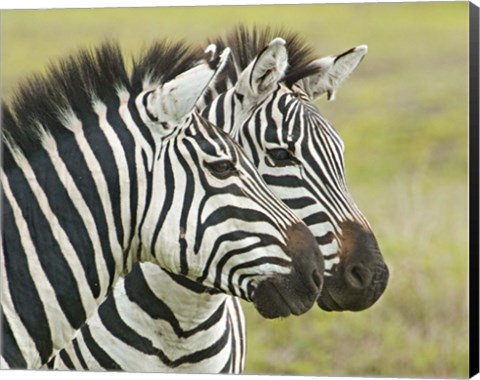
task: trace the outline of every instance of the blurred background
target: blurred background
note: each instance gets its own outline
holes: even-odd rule
[[[29,74],[43,71],[50,61],[83,47],[94,45],[105,39],[118,39],[127,52],[138,53],[142,47],[159,37],[179,38],[206,45],[208,37],[225,34],[236,24],[282,26],[300,32],[321,56],[340,53],[356,45],[367,44],[370,50],[361,65],[339,90],[335,101],[318,100],[318,108],[336,128],[345,142],[347,182],[355,200],[372,225],[391,271],[389,286],[380,300],[371,309],[361,312],[328,313],[316,308],[302,316],[271,321],[262,319],[249,304],[243,303],[247,321],[247,374],[292,374],[329,376],[462,378],[468,376],[468,122],[467,118],[468,84],[468,2],[441,2],[437,3],[387,3],[204,7],[10,11],[1,11],[1,68],[2,98],[8,99],[19,82]]]

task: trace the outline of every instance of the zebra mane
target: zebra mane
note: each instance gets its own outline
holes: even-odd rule
[[[299,34],[285,28],[261,27],[256,26],[249,28],[243,24],[236,27],[224,38],[220,37],[212,40],[220,51],[226,47],[231,49],[234,62],[230,60],[223,74],[233,83],[235,83],[240,72],[244,70],[260,51],[268,45],[274,38],[279,37],[283,38],[286,42],[286,46],[288,53],[288,59],[289,65],[283,82],[288,86],[300,79],[312,74],[310,62],[317,58],[314,51]],[[217,91],[221,92],[226,91],[228,84],[221,80],[216,87]]]
[[[166,39],[153,44],[133,62],[132,74],[129,78],[124,57],[117,42],[105,42],[95,49],[83,49],[50,65],[45,74],[36,74],[21,83],[8,104],[2,100],[2,142],[6,142],[28,154],[39,144],[39,137],[44,130],[54,134],[64,129],[61,116],[67,111],[72,111],[81,121],[93,114],[92,100],[98,99],[104,103],[118,102],[118,89],[124,89],[134,96],[141,92],[144,82],[163,84],[199,61],[202,53],[183,42],[172,43]]]

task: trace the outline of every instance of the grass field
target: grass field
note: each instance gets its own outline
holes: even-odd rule
[[[107,38],[118,38],[127,51],[136,52],[144,45],[159,37],[183,38],[206,45],[207,37],[227,32],[235,24],[285,26],[299,32],[317,49],[319,56],[338,53],[360,44],[369,45],[369,53],[359,68],[340,90],[335,102],[318,101],[318,107],[337,129],[345,142],[347,179],[353,196],[371,223],[391,271],[389,286],[380,301],[370,309],[359,313],[328,313],[315,309],[302,316],[272,321],[262,319],[250,305],[244,304],[247,317],[247,374],[293,374],[335,376],[437,377],[457,379],[468,375],[468,205],[467,166],[468,126],[467,122],[468,48],[468,2],[443,3],[346,4],[281,6],[123,9],[99,10],[4,11],[1,15],[2,58],[1,63],[2,97],[8,98],[20,80],[30,73],[44,70],[49,61],[87,45],[95,44]]]

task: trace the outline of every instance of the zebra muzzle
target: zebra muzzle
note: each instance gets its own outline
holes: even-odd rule
[[[319,307],[326,311],[360,311],[371,307],[379,299],[386,289],[389,278],[389,270],[384,260],[376,239],[372,232],[355,222],[344,222],[341,226],[343,231],[342,242],[342,251],[340,255],[340,262],[325,280],[325,285],[317,302]]]
[[[263,317],[268,318],[286,317],[290,315],[300,315],[312,308],[320,293],[323,285],[324,261],[314,237],[308,228],[301,222],[290,227],[287,233],[288,238],[287,243],[284,247],[285,252],[292,258],[292,269],[290,273],[274,275],[260,282],[255,290],[253,298],[254,306]]]

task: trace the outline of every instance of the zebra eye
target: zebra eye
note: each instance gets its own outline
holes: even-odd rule
[[[205,163],[206,166],[212,174],[219,178],[226,178],[235,173],[236,173],[236,170],[234,165],[231,161],[227,160],[221,160],[223,161],[219,161],[210,163]]]
[[[293,159],[293,158],[290,152],[286,149],[281,148],[277,148],[275,149],[271,149],[267,150],[267,152],[269,156],[272,160],[274,164],[279,165],[287,165],[292,163]]]

